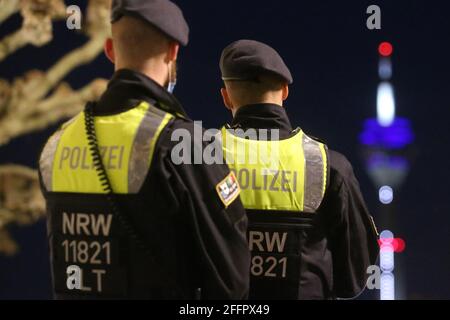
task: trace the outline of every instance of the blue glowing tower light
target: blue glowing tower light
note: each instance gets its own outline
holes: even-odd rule
[[[405,118],[395,118],[393,122],[388,126],[384,126],[379,123],[378,119],[366,119],[364,126],[364,130],[360,135],[359,140],[366,150],[366,168],[371,178],[378,188],[384,186],[389,186],[393,188],[399,187],[405,179],[410,169],[410,161],[403,151],[414,142],[415,137],[409,120]]]
[[[364,129],[360,136],[360,143],[365,146],[371,147],[375,147],[389,150],[402,149],[413,143],[415,138],[414,134],[412,130],[410,121],[405,118],[394,118],[392,122],[387,126],[379,123],[378,119],[367,119],[364,123]]]

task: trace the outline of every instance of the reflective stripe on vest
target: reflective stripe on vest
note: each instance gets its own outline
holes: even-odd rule
[[[288,139],[276,141],[262,141],[250,140],[238,137],[224,128],[222,132],[222,142],[225,158],[230,168],[235,174],[241,186],[241,200],[246,209],[302,212],[313,213],[319,208],[325,194],[328,165],[327,158],[326,145],[310,138],[300,130],[295,135]]]
[[[162,130],[174,116],[142,101],[140,105],[126,112],[116,115],[95,117],[95,124],[97,136],[103,161],[115,193],[124,194],[135,194],[139,192],[149,171],[156,143]],[[104,193],[96,171],[93,165],[85,130],[84,113],[82,112],[63,126],[50,138],[41,155],[40,164],[41,176],[46,189],[51,192],[90,193],[100,194]]]

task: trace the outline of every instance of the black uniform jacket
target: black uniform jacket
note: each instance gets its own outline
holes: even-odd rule
[[[329,184],[323,201],[316,216],[313,228],[307,231],[307,238],[301,249],[302,263],[300,276],[299,299],[309,299],[350,298],[356,296],[364,289],[367,277],[367,267],[376,263],[378,255],[377,231],[365,203],[351,165],[343,155],[335,151],[328,150],[330,167]],[[232,128],[253,129],[279,129],[280,139],[285,139],[293,134],[293,129],[284,108],[273,104],[246,105],[238,110],[231,125]],[[273,298],[274,293],[268,293],[256,292],[255,296],[260,297]],[[250,215],[250,225],[252,220]]]
[[[120,266],[110,272],[121,274],[119,283],[114,284],[111,292],[127,293],[125,298],[149,298],[153,299],[182,298],[192,299],[200,296],[204,299],[237,299],[246,298],[248,291],[250,254],[246,240],[247,218],[239,198],[226,208],[215,188],[230,172],[226,165],[203,165],[187,164],[175,165],[171,159],[171,151],[178,141],[171,141],[171,134],[177,129],[185,129],[194,137],[194,123],[188,119],[178,101],[162,87],[144,75],[130,70],[119,70],[113,76],[106,91],[94,108],[94,116],[115,115],[129,110],[146,101],[167,112],[179,115],[163,129],[156,146],[150,169],[142,188],[138,194],[117,195],[121,210],[129,216],[136,232],[153,245],[156,264],[143,253],[118,223],[114,227],[121,240],[119,252],[112,252],[112,259],[119,255]],[[43,186],[49,217],[49,234],[54,280],[61,285],[55,288],[57,298],[83,298],[83,294],[78,296],[76,291],[67,293],[61,286],[65,286],[65,278],[55,279],[65,274],[65,270],[59,270],[58,257],[64,254],[54,234],[61,222],[60,212],[85,212],[89,210],[105,210],[108,205],[104,195],[92,194],[67,194],[47,192]],[[195,147],[202,148],[203,142],[194,142],[192,138],[192,151]],[[97,298],[109,297],[106,293]]]

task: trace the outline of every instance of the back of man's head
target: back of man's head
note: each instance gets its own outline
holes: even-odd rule
[[[189,27],[180,8],[170,0],[112,0],[111,14],[112,32],[112,38],[106,40],[105,47],[106,56],[115,64],[115,69],[130,69],[146,75],[162,86],[172,87],[176,77],[176,62],[180,45],[185,46],[189,43]]]
[[[286,99],[287,83],[278,76],[269,74],[259,75],[255,80],[238,80],[224,81],[227,95],[234,108],[238,108],[247,105],[265,103],[270,103],[282,105],[283,101]]]
[[[290,71],[277,51],[268,45],[259,41],[243,39],[234,42],[227,46],[222,52],[219,64],[221,71],[222,79],[225,83],[225,87],[221,92],[226,106],[234,113],[241,107],[245,105],[267,103],[281,105],[288,95],[288,85],[293,84],[293,78]]]
[[[114,46],[116,64],[117,63],[128,66],[137,66],[145,64],[152,59],[163,60],[169,49],[170,45],[173,41],[160,31],[148,23],[138,18],[130,16],[125,16],[112,25],[112,35]]]

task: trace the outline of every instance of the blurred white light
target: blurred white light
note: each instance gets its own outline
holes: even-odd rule
[[[377,111],[378,123],[382,126],[387,127],[391,125],[394,121],[395,117],[395,104],[394,91],[392,85],[388,82],[381,82],[378,88],[377,101]]]
[[[392,239],[394,238],[394,234],[389,230],[385,230],[381,232],[379,237],[381,238],[379,239]]]
[[[392,272],[394,269],[394,250],[393,245],[382,245],[380,249],[380,267],[383,272]]]
[[[384,186],[379,189],[379,199],[382,204],[388,204],[392,203],[394,196],[393,189],[389,186]]]
[[[392,66],[391,59],[389,58],[381,58],[379,64],[379,77],[383,80],[390,80],[392,76],[393,71],[392,70]]]
[[[383,272],[380,278],[380,299],[383,300],[395,300],[395,278],[393,274],[389,272]]]
[[[379,239],[380,241],[380,266],[382,270],[387,271],[392,271],[394,267],[394,257],[393,253],[395,252],[394,247],[394,234],[389,230],[385,230],[380,233]]]

